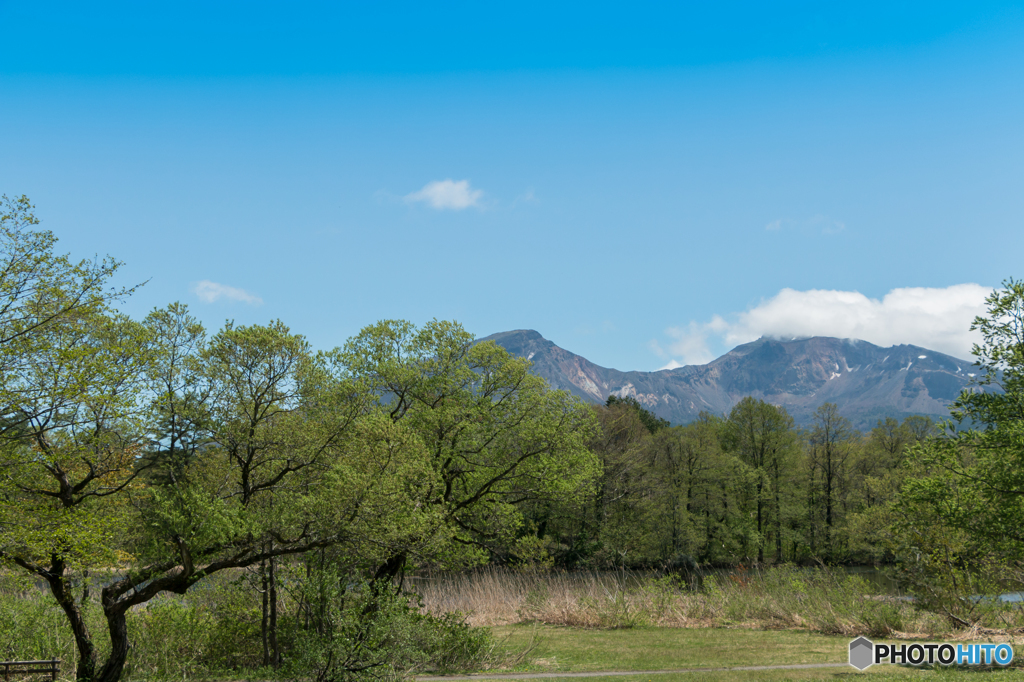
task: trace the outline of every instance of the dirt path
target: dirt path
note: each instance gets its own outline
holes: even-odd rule
[[[754,666],[718,667],[659,670],[568,672],[488,674],[484,673],[469,675],[435,676],[418,676],[414,678],[418,682],[454,682],[484,680],[523,680],[557,678],[578,678],[641,675],[652,675],[677,673],[702,673],[724,671],[749,671],[788,670],[849,667],[849,663],[819,663],[817,664],[801,664]]]

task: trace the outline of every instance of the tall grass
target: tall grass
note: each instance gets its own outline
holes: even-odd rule
[[[388,677],[384,670],[442,671],[503,665],[510,656],[496,645],[488,630],[474,630],[463,624],[460,614],[447,612],[434,619],[424,615],[410,595],[394,595],[385,610],[378,600],[373,621],[367,625],[365,600],[349,604],[347,611],[336,609],[315,633],[303,627],[296,582],[282,583],[278,605],[278,637],[284,661],[281,669],[262,669],[261,600],[247,574],[213,576],[183,595],[163,594],[130,610],[127,614],[130,650],[121,679],[127,682],[149,682],[198,679],[310,679],[308,654],[327,642],[334,646],[328,653],[345,653],[341,658],[327,658],[337,666],[364,648],[373,654],[365,659],[374,665],[362,678]],[[48,590],[19,574],[0,571],[0,660],[62,659],[60,679],[74,679],[78,653],[66,618]],[[106,622],[95,589],[89,598],[79,597],[101,666],[110,648]],[[340,667],[327,677],[360,680],[360,675]],[[335,577],[333,586],[347,585]],[[348,585],[342,592],[357,594]],[[80,581],[74,587],[81,596]],[[401,656],[394,655],[401,644]]]
[[[461,630],[461,613],[471,626],[491,626],[530,622],[585,628],[686,627],[725,627],[763,629],[799,628],[830,635],[884,637],[916,636],[949,639],[997,638],[1024,633],[1022,604],[978,603],[983,616],[975,629],[951,632],[948,619],[917,608],[909,600],[877,595],[863,579],[824,569],[780,567],[705,576],[698,588],[670,578],[630,572],[526,573],[495,569],[411,581],[426,612],[452,626],[440,630],[467,637],[437,640],[437,652],[475,639]],[[257,675],[266,680],[276,673],[261,670],[260,605],[251,585],[242,579],[212,580],[182,596],[164,595],[128,613],[132,645],[123,680],[155,680],[247,677]],[[72,678],[77,654],[65,617],[48,593],[28,581],[0,571],[0,660],[62,658],[62,678]],[[103,661],[106,655],[105,621],[93,595],[83,609]],[[293,597],[281,601],[281,636],[290,642],[296,638],[299,614]],[[505,653],[486,650],[477,665],[493,667]],[[443,656],[431,665],[444,667]]]
[[[822,568],[774,567],[705,577],[701,588],[696,590],[670,577],[657,578],[635,573],[521,573],[495,569],[460,575],[437,576],[416,584],[427,610],[438,613],[455,610],[468,614],[469,623],[479,626],[535,622],[572,627],[623,628],[643,626],[696,627],[802,628],[825,634],[852,636],[951,635],[947,619],[916,608],[911,601],[897,597],[875,594],[863,579]],[[993,609],[986,624],[1004,629],[1024,626],[1024,615],[1019,608],[1003,606]]]
[[[208,589],[191,591],[185,596],[163,595],[127,613],[131,648],[122,677],[125,681],[181,679],[224,675],[241,668],[257,668],[261,660],[259,633],[259,608],[243,586],[230,581],[212,581]],[[78,654],[66,617],[47,590],[18,574],[0,571],[0,660],[26,660],[61,659],[61,679],[74,678]],[[95,595],[81,604],[101,664],[109,653],[109,639],[106,635],[107,624]]]

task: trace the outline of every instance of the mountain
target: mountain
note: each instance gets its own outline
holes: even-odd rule
[[[821,337],[787,340],[764,338],[737,347],[710,363],[652,372],[622,371],[602,367],[559,347],[533,330],[518,330],[495,334],[480,340],[492,340],[513,354],[533,361],[533,371],[555,388],[564,389],[590,402],[604,403],[609,395],[632,396],[655,414],[677,425],[693,421],[702,409],[718,415],[726,414],[740,399],[748,395],[786,408],[798,424],[809,425],[813,411],[826,402],[833,402],[858,429],[872,428],[879,418],[924,415],[937,419],[948,418],[948,406],[970,382],[975,370],[973,363],[909,344],[883,348],[864,341]]]

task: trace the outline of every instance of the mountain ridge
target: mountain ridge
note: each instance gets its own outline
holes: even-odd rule
[[[545,378],[552,387],[567,390],[589,402],[604,403],[609,395],[634,398],[653,413],[678,425],[694,420],[701,410],[724,415],[742,398],[749,395],[786,408],[799,425],[809,424],[814,410],[824,402],[833,402],[857,428],[871,428],[879,418],[925,415],[939,420],[948,417],[948,405],[972,382],[974,363],[908,343],[884,348],[863,340],[828,337],[810,337],[785,340],[767,337],[741,345],[706,364],[645,372],[605,368],[551,342],[535,330],[516,330],[487,335],[479,341],[493,341],[513,354],[532,360],[534,373]]]

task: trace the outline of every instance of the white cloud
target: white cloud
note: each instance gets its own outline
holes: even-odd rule
[[[764,336],[788,339],[795,337],[826,336],[861,339],[884,347],[901,344],[913,344],[961,358],[970,358],[971,345],[980,340],[980,335],[968,330],[974,318],[985,313],[984,299],[993,289],[976,284],[961,284],[943,288],[895,288],[881,299],[871,299],[856,291],[816,290],[800,291],[785,288],[775,296],[744,312],[729,316],[729,321],[717,315],[706,323],[690,322],[687,326],[669,328],[666,333],[671,340],[663,356],[684,364],[704,364],[715,356],[711,349],[712,344],[728,349]]]
[[[448,178],[442,181],[433,181],[424,186],[421,190],[409,194],[404,197],[406,203],[419,202],[426,203],[435,209],[442,210],[446,209],[457,210],[462,210],[469,207],[478,206],[483,194],[481,190],[471,189],[470,185],[468,180],[454,181]]]
[[[670,365],[681,366],[688,364],[705,364],[716,358],[709,347],[709,339],[713,336],[720,335],[726,332],[728,328],[728,324],[722,317],[715,315],[710,322],[702,323],[691,321],[687,326],[669,328],[665,333],[670,337],[669,350],[669,356],[674,356],[668,364],[662,369],[673,369]],[[675,359],[681,357],[681,363]]]
[[[242,289],[218,283],[208,280],[203,280],[192,286],[192,290],[204,303],[213,303],[220,300],[237,301],[253,305],[260,305],[264,302],[260,297]]]

